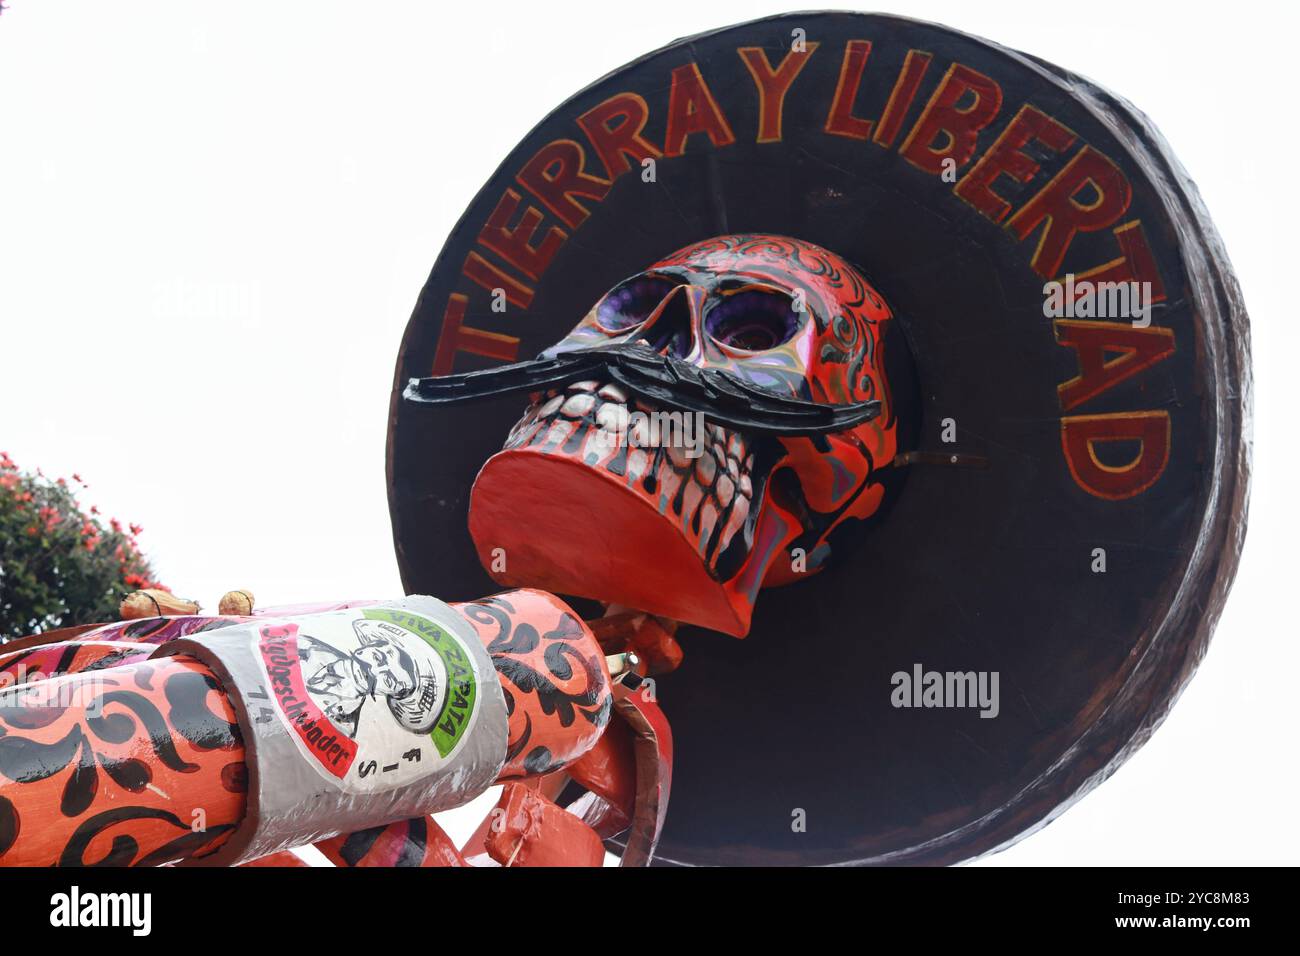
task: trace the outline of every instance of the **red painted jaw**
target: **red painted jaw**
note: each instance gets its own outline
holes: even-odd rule
[[[550,393],[532,406],[512,431],[504,449],[486,462],[473,487],[468,524],[482,565],[504,586],[517,584],[624,605],[742,637],[748,631],[756,593],[775,550],[755,562],[753,544],[766,474],[754,475],[755,457],[744,436],[709,425],[700,437],[698,458],[676,443],[646,447],[642,441],[618,442],[614,427],[629,414],[626,396],[615,387],[588,382],[572,384],[564,393]]]

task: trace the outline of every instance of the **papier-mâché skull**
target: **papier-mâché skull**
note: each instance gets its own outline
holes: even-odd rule
[[[538,393],[500,451],[482,467],[471,496],[469,525],[480,559],[502,585],[526,585],[616,603],[743,637],[760,587],[789,583],[824,566],[831,531],[850,519],[865,519],[879,508],[885,488],[873,475],[896,457],[896,417],[884,371],[883,341],[890,310],[857,270],[833,253],[800,240],[768,235],[727,235],[692,244],[620,283],[599,300],[568,337],[543,353],[541,360],[620,343],[635,343],[700,370],[717,381],[744,384],[751,392],[831,406],[878,401],[878,415],[849,430],[783,435],[779,419],[751,429],[726,427],[687,411],[672,411],[606,378],[576,381]]]

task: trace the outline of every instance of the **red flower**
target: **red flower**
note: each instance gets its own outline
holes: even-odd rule
[[[55,614],[37,615],[37,609],[56,606],[55,599],[64,598],[86,605],[57,613],[83,615],[92,620],[104,620],[114,612],[121,589],[159,587],[147,559],[141,554],[134,538],[143,528],[131,524],[129,537],[124,530],[125,522],[119,519],[103,520],[99,507],[81,505],[75,497],[88,486],[80,473],[69,473],[66,479],[47,477],[38,469],[19,469],[8,454],[0,451],[0,512],[13,515],[10,531],[16,533],[15,548],[5,554],[4,574],[9,574],[11,556],[15,569],[45,567],[49,560],[74,551],[82,556],[58,563],[58,573],[49,580],[38,580],[33,593],[0,608],[0,633],[23,633],[31,629],[46,629],[59,623]],[[41,617],[38,628],[29,622]]]

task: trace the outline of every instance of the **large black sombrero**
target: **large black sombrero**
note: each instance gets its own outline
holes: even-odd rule
[[[661,859],[687,863],[956,862],[1003,846],[1044,823],[1114,770],[1158,725],[1203,655],[1236,567],[1246,520],[1249,383],[1247,314],[1223,249],[1192,184],[1150,123],[1123,100],[1051,64],[939,26],[878,15],[800,12],[682,39],[599,80],[547,116],[499,166],[448,238],[408,325],[397,366],[387,454],[394,536],[406,589],[458,601],[497,589],[479,564],[465,524],[470,484],[523,409],[519,397],[430,410],[400,400],[408,379],[531,358],[565,335],[606,289],[675,249],[719,233],[776,233],[811,241],[863,266],[901,320],[915,363],[920,403],[914,450],[921,453],[897,499],[853,553],[808,582],[763,592],[747,640],[685,628],[683,667],[659,681],[658,696],[675,730],[677,767]],[[999,716],[988,720],[971,708],[895,707],[894,674],[922,671],[998,673]],[[1147,317],[1045,316],[1045,284],[1070,274],[1078,281],[1146,280],[1156,300]],[[578,119],[623,93],[642,98],[649,116],[640,134],[662,152],[652,183],[626,154],[600,155]],[[613,184],[546,203],[536,190],[538,163],[573,155],[577,143],[585,173]],[[680,151],[664,141],[673,75],[696,94],[677,116]],[[704,95],[726,122],[728,137],[698,117]],[[792,79],[780,67],[798,51],[807,54]]]

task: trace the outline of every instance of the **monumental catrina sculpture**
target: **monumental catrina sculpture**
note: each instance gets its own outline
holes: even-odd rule
[[[1225,254],[1193,185],[1149,122],[1123,100],[1057,66],[939,26],[875,14],[805,13],[768,18],[678,41],[607,76],[560,105],[500,164],[453,231],[420,296],[397,356],[387,462],[394,539],[407,598],[261,609],[242,591],[215,614],[173,613],[165,594],[134,595],[122,620],[34,636],[0,647],[0,864],[295,864],[291,849],[313,843],[339,866],[602,864],[611,851],[625,864],[953,863],[996,850],[1043,825],[1102,780],[1156,728],[1201,658],[1233,577],[1246,521],[1250,379],[1247,315]],[[501,785],[498,806],[468,841],[453,842],[432,816]]]

